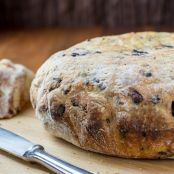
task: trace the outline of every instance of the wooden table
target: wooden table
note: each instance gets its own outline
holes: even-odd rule
[[[74,28],[70,29],[66,28],[54,28],[50,29],[48,28],[46,29],[35,29],[16,31],[10,31],[0,32],[0,58],[8,58],[14,61],[25,65],[29,68],[35,71],[36,71],[41,64],[52,54],[60,50],[65,49],[75,44],[88,38],[99,36],[101,36],[103,33],[101,28],[96,28],[78,29]]]
[[[173,174],[174,172],[173,165],[174,167],[174,160],[141,160],[125,159],[103,155],[83,150],[73,145],[55,137],[50,135],[46,130],[44,130],[39,120],[35,118],[33,108],[28,108],[15,117],[7,120],[0,120],[0,126],[8,129],[21,135],[35,143],[42,144],[48,152],[55,155],[60,158],[82,168],[93,171],[96,174]],[[0,174],[52,174],[54,173],[40,165],[33,163],[26,162],[20,159],[6,153],[0,150]]]
[[[44,145],[47,150],[53,154],[60,157],[65,160],[84,168],[93,170],[99,174],[173,174],[174,172],[174,160],[132,160],[106,156],[82,150],[66,142],[49,135],[41,126],[40,122],[34,117],[34,111],[30,108],[12,119],[6,120],[0,120],[0,126],[9,129],[22,135],[34,142]],[[74,44],[89,38],[109,34],[115,33],[114,31],[107,32],[100,28],[91,28],[87,29],[43,29],[19,31],[0,32],[0,57],[4,57],[9,58],[15,62],[22,63],[34,71],[36,71],[41,64],[53,53],[66,48]],[[36,164],[31,164],[23,161],[4,152],[0,151],[0,174],[20,173],[23,174],[53,174],[52,172]],[[123,33],[126,31],[118,30],[115,32],[118,33]],[[151,30],[151,27],[146,29]]]
[[[159,28],[151,27],[147,26],[142,28],[121,28],[113,29],[107,30],[109,29],[99,27],[85,28],[56,28],[34,29],[23,30],[7,31],[0,31],[0,58],[8,58],[14,61],[25,65],[34,71],[36,71],[39,67],[49,56],[57,51],[68,48],[69,47],[88,38],[96,37],[99,36],[104,35],[119,34],[128,32],[133,31],[145,31],[150,30],[150,31],[154,30],[161,31],[174,31],[174,29],[170,28]]]

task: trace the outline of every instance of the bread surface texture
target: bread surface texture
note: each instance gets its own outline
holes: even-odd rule
[[[9,118],[15,115],[21,111],[26,104],[30,102],[30,96],[29,94],[31,82],[34,76],[34,74],[28,69],[22,65],[18,64],[14,64],[14,63],[7,59],[4,59],[0,60],[0,119],[5,118]]]
[[[49,58],[39,69],[32,83],[30,92],[32,105],[35,109],[36,115],[42,122],[47,130],[51,132],[52,134],[86,150],[97,152],[110,155],[128,158],[166,158],[174,154],[174,55],[174,34],[170,33],[144,32],[139,33],[131,33],[115,36],[100,37],[87,40],[65,50],[56,53]]]

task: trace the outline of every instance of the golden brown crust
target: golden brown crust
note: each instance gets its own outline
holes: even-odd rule
[[[130,33],[118,36],[113,36],[97,38],[83,42],[63,51],[57,53],[50,58],[38,71],[31,88],[31,99],[33,106],[36,110],[37,117],[42,120],[46,128],[55,135],[68,141],[84,149],[101,153],[128,158],[165,158],[174,154],[174,69],[173,65],[174,61],[173,57],[174,53],[174,34],[164,33],[145,32],[143,33]]]

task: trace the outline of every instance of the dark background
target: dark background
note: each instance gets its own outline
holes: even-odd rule
[[[120,34],[128,32],[147,31],[167,31],[174,32],[174,0],[0,0],[0,58],[6,58],[10,59],[14,62],[23,64],[34,71],[36,71],[45,60],[51,55],[56,52],[67,48],[75,44],[90,38],[99,37],[105,35],[109,35]]]
[[[174,0],[0,0],[0,28],[19,28],[44,27],[46,26],[51,27],[55,26],[72,27],[78,27],[101,26],[106,28],[129,27],[142,27],[146,26],[167,27],[174,27]]]

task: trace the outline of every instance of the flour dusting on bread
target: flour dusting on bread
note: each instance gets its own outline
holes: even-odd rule
[[[36,111],[36,115],[43,123],[46,129],[50,131],[51,133],[84,149],[106,154],[129,158],[164,158],[174,155],[174,58],[174,34],[170,33],[143,32],[141,33],[131,33],[115,36],[109,36],[90,39],[76,45],[68,49],[57,53],[52,56],[40,67],[32,84],[31,91],[31,101]]]
[[[3,59],[1,60],[0,61],[0,118],[7,118],[11,117],[15,115],[30,101],[29,94],[30,85],[32,80],[34,76],[33,73],[22,65],[18,64],[14,64],[14,63],[7,59]]]

